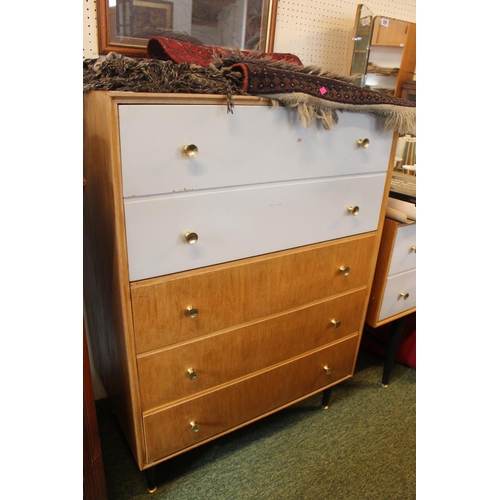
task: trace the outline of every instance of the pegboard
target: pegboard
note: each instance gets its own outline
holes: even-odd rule
[[[356,9],[359,2],[355,0],[279,0],[278,4],[274,52],[287,52],[295,54],[307,65],[315,65],[342,75],[348,75]],[[373,0],[364,4],[375,14],[411,22],[416,22],[416,0]],[[96,0],[83,0],[83,9],[84,57],[98,57],[97,24]]]
[[[278,6],[274,52],[289,52],[298,56],[305,65],[312,65],[329,70],[339,75],[347,75],[349,70],[355,19],[357,5],[362,2],[350,0],[279,0]],[[376,15],[380,15],[411,22],[416,22],[416,0],[384,1],[377,1],[373,0],[364,4]]]
[[[83,58],[96,58],[99,54],[97,32],[97,8],[95,0],[83,0]]]

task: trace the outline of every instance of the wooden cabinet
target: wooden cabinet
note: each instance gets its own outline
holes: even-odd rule
[[[371,44],[376,45],[394,46],[401,47],[405,45],[409,31],[411,23],[389,18],[376,16],[374,19],[374,23]]]
[[[378,16],[373,18],[373,28],[365,84],[374,90],[380,90],[401,98],[404,83],[415,79],[416,65],[416,24]]]
[[[342,113],[333,131],[303,127],[295,110],[282,107],[274,110],[268,101],[250,97],[236,97],[233,113],[227,113],[225,96],[210,96],[92,92],[84,94],[84,173],[87,183],[84,205],[84,281],[89,329],[97,368],[140,469],[151,472],[158,463],[324,390],[325,397],[332,387],[353,375],[374,273],[390,179],[387,174],[394,136],[384,128],[384,117],[372,114]],[[370,138],[370,148],[359,147],[358,139]],[[149,473],[149,488],[155,488]]]
[[[370,326],[377,327],[402,317],[416,310],[416,223],[405,224],[386,217],[377,265],[366,320]]]

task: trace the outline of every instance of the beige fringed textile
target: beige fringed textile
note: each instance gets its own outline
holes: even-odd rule
[[[233,106],[232,95],[244,95],[242,88],[242,73],[232,71],[230,67],[212,65],[208,68],[185,63],[177,64],[172,61],[165,61],[153,59],[127,57],[115,52],[111,52],[105,56],[94,59],[84,59],[83,64],[83,91],[100,90],[137,92],[218,94],[227,96],[228,109],[231,110]]]
[[[397,106],[390,104],[366,105],[362,107],[355,105],[324,101],[308,95],[300,93],[282,94],[262,95],[268,98],[273,102],[273,106],[283,105],[292,108],[297,108],[301,119],[301,123],[306,127],[312,127],[314,120],[320,120],[323,127],[327,130],[331,130],[333,126],[338,123],[338,112],[376,113],[385,116],[385,126],[387,130],[397,132],[402,135],[408,134],[416,135],[416,107],[411,107],[407,108],[402,106]]]

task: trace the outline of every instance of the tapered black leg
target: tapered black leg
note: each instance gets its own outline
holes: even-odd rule
[[[145,470],[148,492],[152,493],[156,492],[157,488],[156,481],[156,466],[151,467]]]
[[[389,380],[395,361],[397,352],[401,339],[406,319],[406,316],[403,317],[394,321],[391,326],[390,332],[390,336],[387,345],[387,352],[385,360],[384,365],[382,380],[382,385],[387,388]]]
[[[322,408],[325,410],[327,410],[329,406],[329,402],[332,391],[333,391],[333,387],[331,387],[329,388],[324,390],[322,394]]]

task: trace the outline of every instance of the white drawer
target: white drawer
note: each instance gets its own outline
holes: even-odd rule
[[[382,320],[403,312],[409,309],[416,307],[416,270],[414,269],[388,278],[386,284],[383,301],[381,306],[380,313],[378,320]],[[405,300],[402,294],[408,294],[408,298]]]
[[[389,273],[390,276],[409,270],[416,268],[416,249],[412,251],[412,247],[416,247],[416,224],[413,224],[405,226],[400,226],[397,231],[396,239],[394,244]]]
[[[129,279],[133,281],[268,253],[371,231],[377,228],[386,174],[369,175],[272,184],[203,192],[184,193],[140,199],[129,199],[125,201],[126,232],[129,264]],[[184,235],[188,231],[198,234],[198,241],[191,245],[186,242]],[[349,213],[348,206],[359,206],[359,214],[354,216]]]
[[[374,172],[386,172],[393,137],[384,130],[383,117],[374,114],[341,113],[333,130],[327,131],[318,126],[306,128],[301,124],[296,110],[285,108],[273,109],[269,106],[235,106],[233,114],[228,114],[225,105],[119,105],[119,115],[124,197],[158,194],[271,182]],[[182,151],[184,145],[195,144],[198,148],[198,155],[190,160]],[[367,138],[371,141],[367,149],[360,148],[356,141]]]

